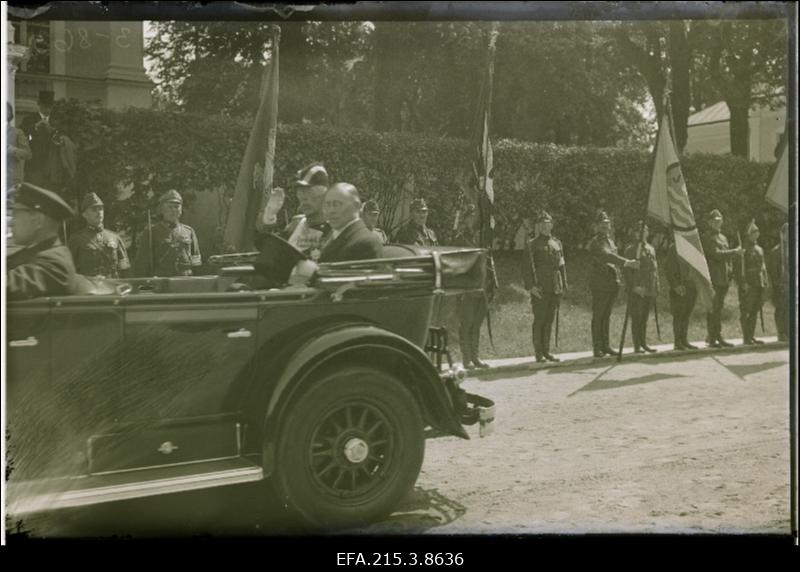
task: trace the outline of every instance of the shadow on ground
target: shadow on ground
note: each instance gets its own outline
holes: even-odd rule
[[[444,496],[435,489],[425,489],[416,487],[389,517],[383,521],[352,532],[363,534],[416,534],[454,522],[466,513],[466,507]]]

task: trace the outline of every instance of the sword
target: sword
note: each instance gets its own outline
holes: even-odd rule
[[[559,327],[560,305],[560,298],[556,307],[555,330],[555,343],[554,345],[557,349],[559,346]]]
[[[659,321],[657,305],[657,298],[653,296],[653,303],[655,323],[656,325],[657,334],[659,341],[661,341],[661,337]]]

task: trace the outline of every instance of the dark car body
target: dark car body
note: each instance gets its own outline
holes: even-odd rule
[[[459,389],[456,372],[437,368],[425,350],[435,303],[442,292],[443,257],[437,254],[356,264],[322,265],[312,285],[267,289],[235,288],[241,278],[230,272],[216,276],[115,280],[92,284],[83,294],[10,303],[7,308],[7,409],[9,448],[8,512],[12,515],[259,480],[280,473],[282,456],[293,438],[283,431],[296,406],[302,407],[313,384],[333,376],[343,388],[354,372],[373,372],[376,380],[385,375],[403,385],[402,394],[412,397],[428,432],[468,438],[463,424],[479,421],[488,427],[494,414],[490,403]],[[382,453],[367,470],[360,452],[378,450],[354,420],[351,433],[342,428],[340,473],[354,480],[351,491],[313,476],[343,506],[330,514],[346,515],[359,490],[377,497],[395,452]],[[342,402],[342,414],[381,415],[383,405],[377,392],[376,403]],[[470,265],[484,264],[472,250]],[[358,482],[350,464],[361,467]]]

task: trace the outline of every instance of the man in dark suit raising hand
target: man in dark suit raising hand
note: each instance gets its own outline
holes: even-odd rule
[[[319,262],[339,262],[353,260],[375,259],[382,257],[382,243],[376,234],[369,230],[365,224],[359,217],[361,203],[357,189],[349,183],[337,183],[326,192],[323,204],[323,213],[332,230],[327,242],[322,247]]]

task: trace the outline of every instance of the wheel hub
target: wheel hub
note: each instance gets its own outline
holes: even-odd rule
[[[344,446],[344,454],[348,461],[355,464],[363,462],[368,457],[369,451],[369,445],[362,439],[354,437],[347,441]]]

